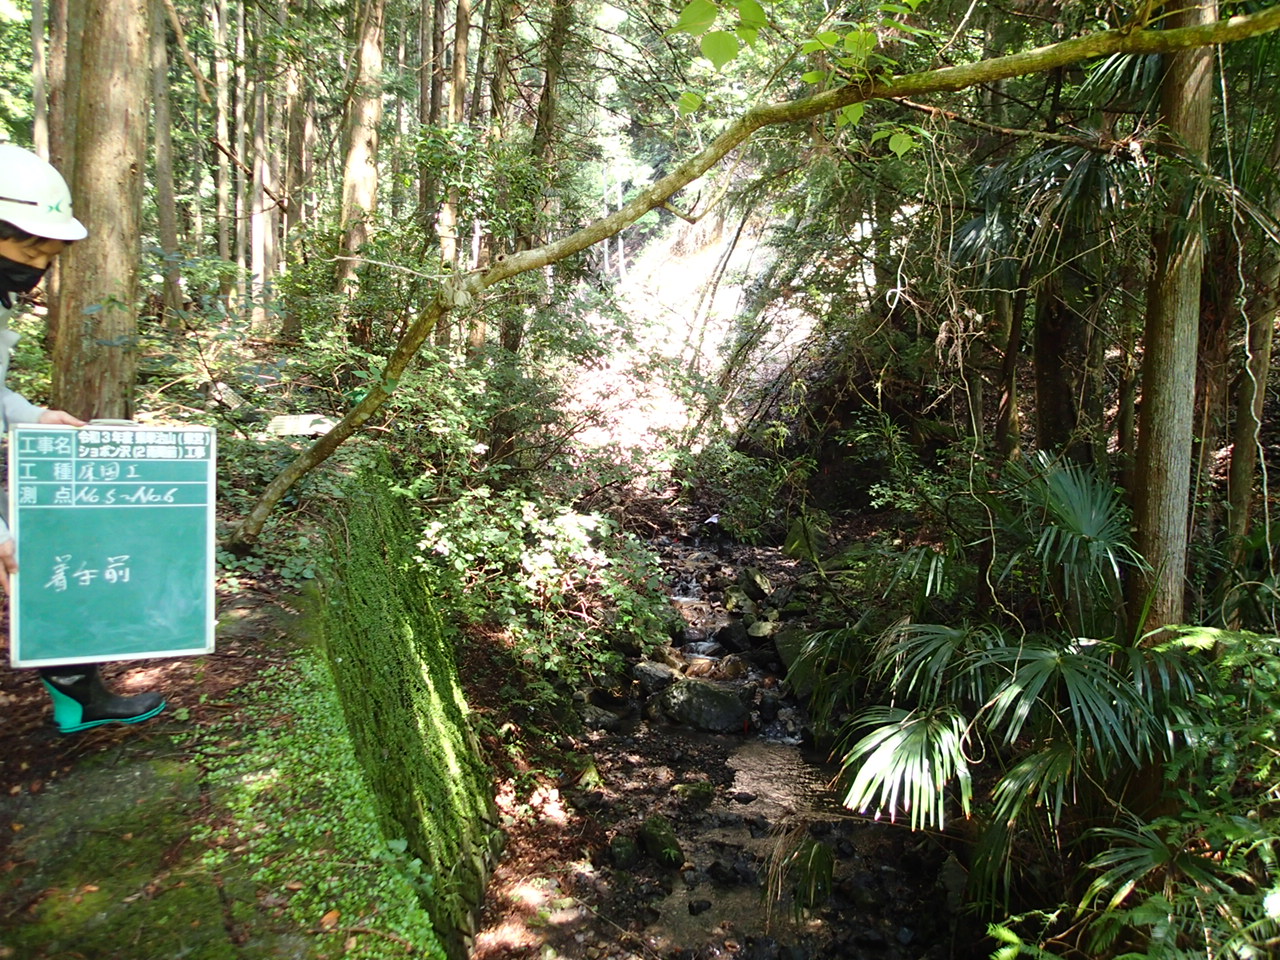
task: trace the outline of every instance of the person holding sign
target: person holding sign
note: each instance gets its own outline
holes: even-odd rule
[[[8,143],[0,143],[0,431],[7,432],[10,423],[35,423],[84,427],[85,423],[67,412],[35,406],[5,385],[10,355],[19,335],[8,329],[8,320],[15,311],[14,296],[29,293],[39,284],[51,262],[69,243],[85,238],[88,231],[72,214],[72,201],[66,182],[56,169],[32,152]],[[165,699],[155,691],[127,697],[114,694],[104,687],[97,664],[78,664],[39,668],[41,678],[53,701],[54,719],[61,733],[71,733],[114,722],[134,723],[150,719],[164,709]],[[0,516],[0,583],[7,593],[10,589],[10,575],[17,571],[16,545],[5,519]]]

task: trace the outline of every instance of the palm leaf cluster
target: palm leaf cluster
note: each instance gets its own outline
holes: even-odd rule
[[[826,673],[813,700],[843,735],[844,802],[850,809],[931,830],[944,830],[959,815],[980,827],[972,861],[980,889],[991,895],[1019,886],[1028,846],[1044,856],[1084,866],[1088,845],[1069,852],[1062,838],[1080,839],[1097,817],[1110,818],[1127,800],[1125,783],[1199,741],[1187,732],[1203,721],[1203,691],[1213,688],[1212,659],[1188,642],[1148,648],[1116,635],[1125,575],[1143,562],[1130,544],[1128,516],[1114,487],[1081,466],[1039,457],[1009,471],[992,504],[997,558],[991,568],[996,591],[1041,592],[1047,612],[1031,626],[1010,615],[942,624],[902,619],[871,637],[866,630],[878,619],[865,612],[855,626],[816,634],[795,670],[808,686]],[[914,553],[884,573],[886,582],[898,583],[907,567],[926,577]]]
[[[812,702],[842,735],[844,804],[859,813],[967,839],[961,848],[971,868],[970,895],[996,915],[1021,903],[1065,903],[1026,941],[1016,919],[991,927],[1007,956],[1058,955],[1083,949],[1088,956],[1199,956],[1264,957],[1280,943],[1280,639],[1189,627],[1159,645],[1118,633],[1125,576],[1144,562],[1130,543],[1128,515],[1113,487],[1085,468],[1041,456],[1008,470],[990,511],[997,558],[991,569],[996,590],[1041,590],[1049,613],[1030,626],[1012,615],[962,618],[958,624],[925,623],[906,616],[871,635],[872,625],[886,622],[865,606],[857,624],[813,635],[792,676],[817,689]],[[884,582],[898,585],[907,569],[928,576],[909,550],[896,567],[884,567]]]

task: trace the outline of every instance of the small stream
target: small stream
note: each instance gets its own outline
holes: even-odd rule
[[[634,738],[661,737],[691,759],[719,752],[727,769],[726,782],[705,807],[656,801],[651,811],[663,813],[674,824],[685,856],[682,868],[664,877],[642,867],[637,874],[656,879],[665,892],[650,900],[649,919],[640,932],[644,954],[617,954],[689,960],[733,956],[750,960],[852,960],[863,957],[893,960],[962,957],[951,945],[954,930],[944,878],[945,853],[924,836],[857,817],[842,807],[831,782],[839,768],[793,743],[701,733],[673,728],[634,731]],[[795,891],[800,880],[794,868],[782,869],[789,855],[804,843],[830,854],[831,878],[809,909],[797,909]],[[674,771],[675,779],[694,779],[698,771]]]
[[[965,871],[936,837],[856,815],[842,806],[837,763],[811,747],[805,703],[789,691],[773,634],[748,631],[751,617],[792,622],[795,563],[757,549],[707,549],[696,542],[669,540],[664,544],[677,594],[672,603],[687,625],[671,646],[636,664],[628,691],[584,691],[585,752],[593,776],[563,785],[579,859],[547,873],[539,957],[578,960],[985,960],[986,952],[960,915]],[[668,841],[646,839],[658,817],[679,849],[674,858]],[[535,953],[494,949],[482,960],[523,960]],[[770,565],[768,577],[752,568],[745,601],[739,570]]]
[[[682,644],[672,652],[685,670],[735,692],[753,706],[746,735],[699,732],[675,726],[650,731],[650,736],[672,737],[685,744],[701,743],[723,750],[724,773],[713,800],[703,809],[680,808],[674,817],[686,861],[643,933],[648,948],[659,956],[677,958],[732,957],[760,960],[961,958],[973,953],[957,947],[956,937],[963,869],[931,837],[854,815],[842,806],[837,763],[806,745],[804,704],[788,693],[772,640],[765,638],[734,647],[754,617],[775,619],[793,590],[784,580],[796,565],[772,550],[708,551],[695,541],[687,549],[668,541],[666,555],[675,554],[675,606],[687,625]],[[745,673],[724,671],[721,666],[741,658],[750,665]],[[816,880],[808,879],[796,862],[817,864]],[[817,883],[817,895],[805,898],[806,882]]]

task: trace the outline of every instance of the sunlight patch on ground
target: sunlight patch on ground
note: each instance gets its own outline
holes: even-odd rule
[[[541,938],[534,937],[522,922],[515,920],[508,920],[500,925],[480,932],[476,937],[473,950],[473,956],[498,958],[511,956],[516,952],[541,943]]]

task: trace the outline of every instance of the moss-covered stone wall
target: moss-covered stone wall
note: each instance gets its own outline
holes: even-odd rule
[[[435,608],[431,583],[413,558],[415,531],[407,507],[378,479],[365,476],[348,500],[350,507],[332,526],[333,567],[323,584],[323,602],[317,621],[353,742],[379,806],[378,814],[389,843],[404,843],[408,856],[422,860],[419,893],[452,960],[467,957],[490,865],[500,839],[492,798],[492,780],[468,721],[469,710],[460,685],[452,639]]]

